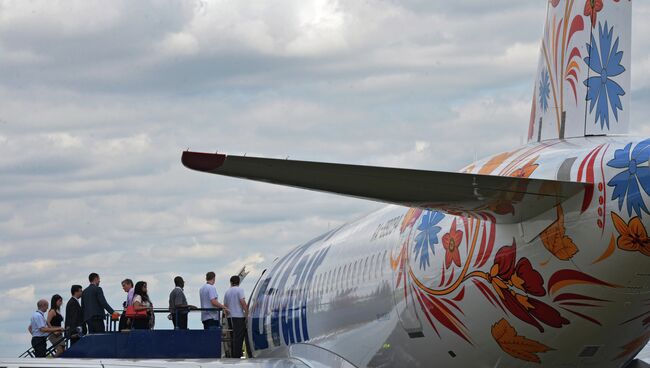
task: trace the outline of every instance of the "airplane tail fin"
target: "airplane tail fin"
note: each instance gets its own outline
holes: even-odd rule
[[[528,133],[528,142],[552,139],[627,133],[629,124],[631,23],[631,0],[549,0],[544,35],[542,41]]]

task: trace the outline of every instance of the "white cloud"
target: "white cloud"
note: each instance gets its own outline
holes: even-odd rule
[[[517,42],[505,49],[505,54],[497,58],[496,62],[503,65],[503,64],[514,67],[521,66],[525,67],[527,70],[536,64],[541,43],[537,42],[523,43]]]
[[[83,143],[82,139],[78,136],[74,136],[68,133],[54,133],[46,135],[47,139],[53,143],[57,147],[64,148],[81,148]]]
[[[418,153],[422,153],[430,147],[430,143],[425,141],[416,141],[415,144],[415,152]]]
[[[158,45],[159,50],[167,56],[177,56],[175,55],[183,56],[196,54],[199,50],[199,43],[193,35],[181,32],[168,34]]]
[[[30,303],[34,301],[35,297],[35,287],[33,284],[27,286],[15,288],[7,290],[0,294],[3,300],[15,300],[22,303]]]

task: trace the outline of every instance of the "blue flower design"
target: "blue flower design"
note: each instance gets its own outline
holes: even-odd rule
[[[439,243],[437,235],[440,231],[442,227],[436,226],[444,217],[443,213],[431,211],[427,211],[423,216],[420,224],[417,229],[419,232],[416,237],[416,243],[414,248],[416,260],[419,257],[420,269],[430,266],[429,257],[429,247],[434,255],[435,255],[434,245]]]
[[[548,110],[548,102],[550,95],[550,86],[549,75],[547,71],[543,69],[540,79],[539,91],[540,105],[541,108],[544,113]]]
[[[613,186],[612,200],[618,199],[618,205],[620,211],[622,209],[624,197],[626,198],[628,215],[631,215],[633,210],[640,217],[642,217],[642,211],[649,213],[639,188],[639,183],[645,193],[650,195],[650,168],[647,163],[650,158],[650,138],[639,143],[630,153],[632,143],[627,144],[623,149],[617,149],[614,154],[614,158],[607,163],[607,166],[625,170],[617,174],[608,182],[608,186]]]
[[[595,124],[600,120],[601,130],[606,125],[609,130],[609,114],[610,106],[616,120],[618,122],[618,110],[624,110],[619,96],[625,95],[625,92],[621,86],[611,78],[622,74],[626,69],[620,64],[623,56],[623,51],[618,51],[619,41],[618,36],[612,47],[613,27],[609,28],[606,21],[604,27],[599,22],[599,42],[597,45],[592,31],[590,44],[587,44],[588,55],[584,60],[594,74],[598,74],[585,80],[584,83],[588,90],[586,100],[590,102],[590,114],[596,105],[596,111]]]

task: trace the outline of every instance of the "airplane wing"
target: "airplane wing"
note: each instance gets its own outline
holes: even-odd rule
[[[239,156],[185,151],[182,155],[182,163],[188,168],[203,172],[349,196],[405,206],[439,210],[454,214],[464,214],[489,215],[494,221],[502,223],[515,223],[531,219],[588,188],[594,184],[561,181],[434,171],[340,164]]]

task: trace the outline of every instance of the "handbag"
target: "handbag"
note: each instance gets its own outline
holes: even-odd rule
[[[139,319],[146,319],[147,317],[147,310],[145,309],[140,310],[136,310],[133,305],[129,305],[131,306],[128,306],[124,314],[128,317],[126,318]]]

